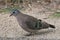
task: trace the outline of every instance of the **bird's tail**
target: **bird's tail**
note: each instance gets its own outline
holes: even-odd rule
[[[56,28],[54,27],[56,26],[49,24],[51,28]]]

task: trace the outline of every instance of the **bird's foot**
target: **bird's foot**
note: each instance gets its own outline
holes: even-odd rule
[[[30,33],[28,34],[24,35],[26,36],[31,36],[37,34],[35,33]]]
[[[31,34],[27,34],[24,36],[30,36],[34,34],[29,33]]]

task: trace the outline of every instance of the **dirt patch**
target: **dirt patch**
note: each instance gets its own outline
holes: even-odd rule
[[[39,39],[40,38],[58,38],[56,39],[60,38],[60,26],[59,28],[60,24],[60,19],[56,20],[58,19],[53,18],[49,18],[47,17],[50,15],[53,13],[55,13],[50,11],[49,11],[44,8],[41,8],[43,7],[38,5],[38,7],[34,8],[33,6],[31,11],[30,9],[29,11],[29,9],[23,12],[24,13],[28,15],[34,16],[35,17],[39,19],[41,19],[47,22],[56,26],[56,29],[52,30],[53,29],[40,30],[40,33],[36,35],[30,36],[28,37],[33,38],[34,37]],[[21,37],[25,35],[25,34],[29,34],[21,28],[18,23],[15,17],[14,16],[10,17],[8,16],[11,14],[6,14],[2,13],[4,14],[0,14],[0,37]],[[49,19],[45,19],[43,18],[47,18]]]

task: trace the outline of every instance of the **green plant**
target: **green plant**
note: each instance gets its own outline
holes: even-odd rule
[[[3,12],[9,12],[13,9],[19,9],[19,10],[23,9],[17,6],[13,6],[15,7],[3,8],[5,9],[0,9],[0,13]]]
[[[60,12],[55,12],[54,14],[49,17],[51,18],[60,18]]]

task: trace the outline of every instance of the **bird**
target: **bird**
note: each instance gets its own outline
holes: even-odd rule
[[[38,32],[38,30],[50,28],[55,28],[55,26],[44,21],[40,19],[38,19],[32,16],[25,14],[23,14],[20,10],[16,9],[13,9],[11,12],[10,16],[12,16],[16,17],[17,20],[19,25],[21,26],[21,28],[30,33],[33,34]]]

